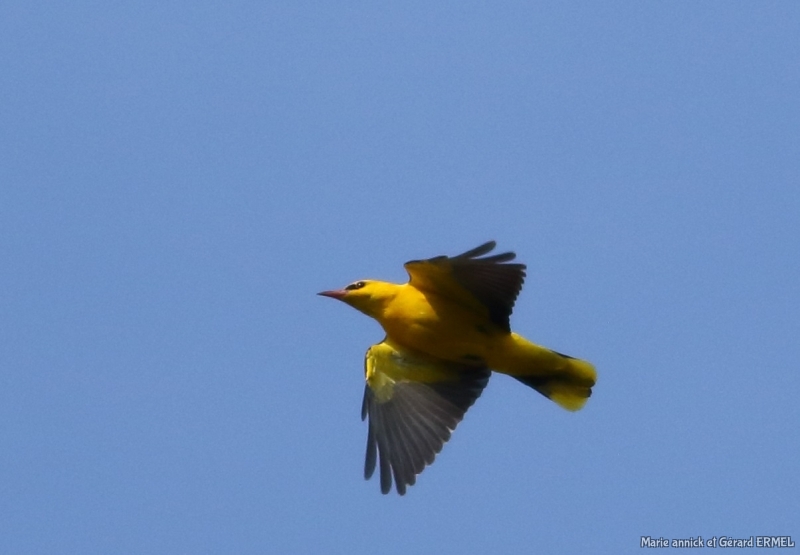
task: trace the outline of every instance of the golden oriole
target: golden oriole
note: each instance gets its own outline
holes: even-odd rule
[[[526,265],[512,262],[516,256],[513,251],[484,257],[497,245],[492,241],[454,257],[442,256],[405,263],[410,279],[405,285],[372,280],[356,281],[339,290],[325,291],[318,294],[340,300],[378,321],[386,333],[384,340],[368,349],[365,362],[366,383],[362,407],[362,420],[369,417],[365,470],[366,480],[372,476],[379,458],[381,490],[385,494],[391,490],[393,476],[398,494],[403,495],[426,465],[431,464],[467,410],[480,395],[493,371],[510,375],[568,410],[576,411],[584,405],[596,380],[596,370],[589,363],[534,344],[510,330],[509,318],[524,281]]]

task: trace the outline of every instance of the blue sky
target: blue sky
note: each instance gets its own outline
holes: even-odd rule
[[[7,553],[618,553],[639,549],[640,535],[671,538],[793,534],[800,541],[800,410],[797,403],[800,318],[800,6],[795,2],[511,2],[279,3],[139,2],[10,2],[0,5],[0,458],[0,551]],[[461,252],[491,238],[529,265],[511,327],[536,342],[594,362],[600,379],[584,411],[569,414],[510,378],[496,375],[439,457],[404,497],[380,495],[378,482],[361,479],[366,427],[360,420],[364,350],[383,336],[376,322],[315,293],[364,277],[403,281],[405,260]]]

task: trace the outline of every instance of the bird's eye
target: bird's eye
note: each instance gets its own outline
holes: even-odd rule
[[[359,281],[351,284],[345,287],[345,290],[354,290],[362,288],[366,285],[364,281]]]

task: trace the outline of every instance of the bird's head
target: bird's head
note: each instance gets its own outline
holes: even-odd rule
[[[388,283],[372,280],[359,280],[348,285],[342,289],[338,290],[324,291],[317,294],[339,300],[368,315],[374,317],[379,314],[386,301],[393,295],[396,285]]]

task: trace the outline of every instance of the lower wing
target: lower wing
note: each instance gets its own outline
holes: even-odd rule
[[[484,367],[460,364],[421,357],[385,340],[367,350],[365,362],[366,384],[362,407],[362,420],[369,417],[365,469],[365,478],[369,479],[373,474],[379,458],[381,490],[385,495],[391,490],[393,477],[398,494],[405,494],[407,486],[415,483],[417,475],[432,463],[468,409],[481,394],[490,376],[490,370]]]

